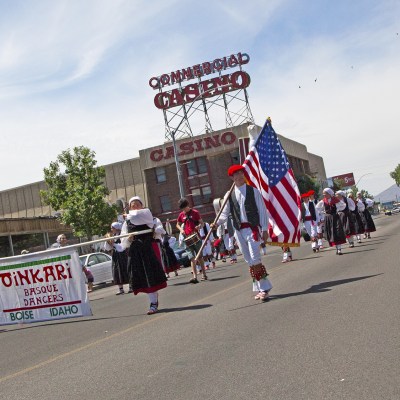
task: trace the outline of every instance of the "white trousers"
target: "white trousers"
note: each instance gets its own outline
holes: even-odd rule
[[[318,226],[317,223],[314,221],[304,221],[304,226],[308,234],[309,234],[311,238],[316,237],[317,237],[318,229],[317,230]]]
[[[204,246],[203,251],[203,256],[212,256],[212,250],[210,241],[207,241],[207,244]]]
[[[260,241],[254,240],[252,231],[250,228],[246,228],[239,231],[235,230],[235,237],[241,252],[247,264],[250,266],[256,265],[261,263]],[[253,279],[253,291],[268,291],[273,288],[268,278],[266,278],[259,281]]]
[[[311,238],[317,238],[318,234],[318,226],[316,222],[314,221],[304,221],[304,226],[307,232]],[[318,248],[319,246],[316,241],[311,241],[311,245],[312,249]]]
[[[233,238],[229,237],[229,235],[228,234],[224,234],[223,239],[226,250],[232,250],[234,247],[233,242]]]

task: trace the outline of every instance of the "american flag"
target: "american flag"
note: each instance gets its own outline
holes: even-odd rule
[[[299,246],[300,236],[301,200],[299,190],[285,152],[268,118],[254,146],[251,147],[243,165],[245,169],[245,175],[249,184],[260,191],[264,199],[269,215],[269,244],[276,245],[280,245]]]

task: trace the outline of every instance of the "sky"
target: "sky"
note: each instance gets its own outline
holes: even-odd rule
[[[262,126],[269,115],[276,133],[306,145],[309,152],[323,156],[327,177],[353,172],[359,188],[375,195],[395,184],[389,174],[400,162],[400,136],[398,130],[400,83],[400,2],[396,0],[248,0],[193,1],[189,0],[66,0],[0,0],[0,191],[43,180],[43,170],[63,151],[78,146],[86,146],[95,151],[98,164],[104,165],[140,156],[139,150],[164,143],[165,137],[163,114],[153,104],[154,92],[147,83],[151,77],[239,52],[249,53],[250,61],[244,68],[252,78],[248,90],[250,105],[256,123]]]

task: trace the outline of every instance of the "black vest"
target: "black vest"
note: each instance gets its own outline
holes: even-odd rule
[[[336,214],[336,204],[330,203],[332,204],[325,203],[324,201],[324,205],[325,213],[328,214],[332,214],[330,215]]]
[[[259,215],[257,205],[255,200],[254,189],[252,186],[246,185],[246,194],[244,206],[248,222],[250,225],[255,227],[259,225]],[[236,197],[234,189],[229,198],[230,210],[231,212],[233,225],[236,230],[240,230],[241,219],[240,218],[240,207],[238,203]]]
[[[342,211],[344,212],[348,212],[349,210],[347,198],[344,197],[342,198],[346,206],[346,208]]]
[[[309,200],[308,206],[309,204],[309,210],[313,221],[316,221],[316,212],[314,202],[310,201]],[[303,201],[301,209],[302,220],[304,223],[305,219],[305,206]]]

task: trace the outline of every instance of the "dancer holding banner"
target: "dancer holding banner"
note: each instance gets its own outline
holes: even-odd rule
[[[235,184],[234,190],[229,192],[224,196],[229,198],[218,219],[212,227],[223,225],[231,214],[232,220],[235,231],[235,237],[246,262],[249,266],[250,274],[253,280],[253,291],[257,292],[255,299],[263,301],[267,301],[272,285],[268,278],[268,274],[261,262],[260,245],[261,241],[266,242],[268,238],[268,214],[261,193],[256,189],[246,184],[244,173],[244,167],[240,165],[233,165],[228,170],[228,174]]]
[[[120,252],[129,247],[129,260],[128,269],[131,286],[135,295],[139,293],[147,293],[150,301],[150,306],[147,315],[157,313],[159,304],[158,295],[159,290],[167,287],[167,279],[160,263],[156,255],[156,249],[157,243],[154,241],[152,232],[133,236],[123,238],[121,244],[114,244],[114,248]],[[134,196],[129,201],[129,212],[122,227],[121,234],[144,231],[154,227],[153,217],[149,209],[143,207],[143,203],[140,197]]]

